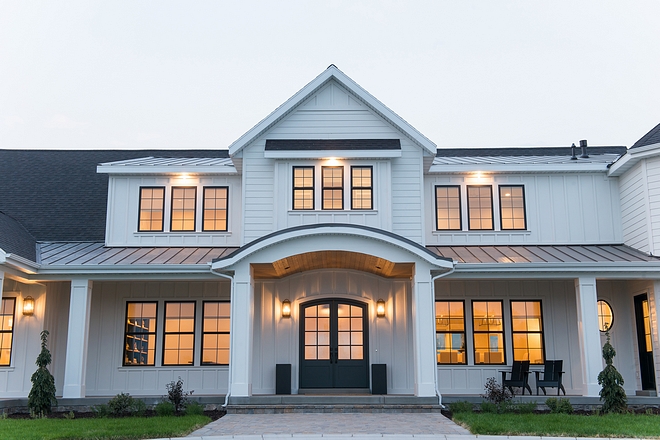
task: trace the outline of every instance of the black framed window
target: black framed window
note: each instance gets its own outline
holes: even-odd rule
[[[15,312],[16,298],[12,297],[2,298],[0,305],[0,366],[10,366],[13,342],[13,331],[15,320]]]
[[[607,301],[603,300],[598,300],[597,303],[598,319],[599,329],[602,333],[608,330],[612,327],[613,321],[613,313],[612,309],[610,305]]]
[[[138,231],[143,232],[153,231],[154,232],[162,232],[164,228],[164,203],[165,187],[140,187],[140,193]]]
[[[343,185],[343,167],[339,166],[322,166],[322,209],[327,210],[343,210],[343,194],[344,190]]]
[[[542,312],[541,301],[535,301],[511,301],[512,333],[513,356],[515,361],[520,361],[529,360],[531,364],[544,364],[544,342]]]
[[[473,329],[474,349],[474,364],[505,364],[504,330],[503,321],[503,305],[502,301],[472,301],[472,308]]]
[[[314,166],[306,166],[304,167],[293,167],[293,210],[314,210]]]
[[[526,230],[526,224],[524,188],[522,185],[509,185],[507,186],[499,186],[500,214],[501,230]]]
[[[435,186],[436,198],[436,230],[462,230],[461,203],[460,186]]]
[[[156,337],[157,317],[157,302],[128,302],[126,312],[126,321],[124,343],[124,355],[123,366],[155,366]]]
[[[358,210],[364,209],[369,210],[373,209],[373,170],[371,166],[351,166],[351,209]]]
[[[435,308],[436,340],[436,355],[438,364],[466,364],[465,320],[465,307],[463,301],[435,301]]]
[[[196,187],[172,187],[171,222],[170,231],[185,232],[195,231],[196,211]]]
[[[493,211],[492,190],[491,186],[477,186],[467,185],[468,218],[469,224],[468,226],[470,230],[493,230]]]
[[[202,354],[201,365],[229,365],[230,332],[230,303],[226,301],[213,302],[206,300],[203,304],[202,345]]]
[[[228,187],[203,187],[203,206],[202,231],[228,231]]]
[[[195,314],[195,302],[165,302],[165,309],[164,344],[162,365],[192,365],[194,361]]]

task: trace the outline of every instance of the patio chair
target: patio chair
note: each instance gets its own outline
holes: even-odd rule
[[[546,360],[544,364],[544,372],[537,371],[535,372],[536,378],[536,391],[539,396],[539,388],[543,389],[544,395],[547,395],[545,388],[548,387],[556,387],[558,397],[560,394],[560,389],[565,396],[566,394],[565,390],[562,384],[563,364],[563,360]],[[540,374],[543,374],[543,379],[540,378]]]
[[[526,388],[532,396],[532,392],[528,383],[529,369],[530,361],[526,361],[513,361],[512,369],[511,372],[505,371],[501,371],[502,375],[502,386],[508,388],[514,395],[513,387],[521,387],[523,396]],[[507,373],[510,373],[510,378],[506,379]]]

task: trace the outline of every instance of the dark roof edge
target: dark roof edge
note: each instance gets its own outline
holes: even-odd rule
[[[492,148],[437,148],[436,157],[505,157],[528,156],[571,156],[571,147],[504,147],[502,148],[494,147]],[[587,152],[594,155],[603,154],[617,154],[622,155],[626,153],[627,149],[625,146],[589,146]],[[580,148],[577,148],[578,157],[581,153]]]
[[[272,151],[321,150],[401,150],[401,144],[399,139],[291,139],[287,140],[278,139],[276,140],[266,140],[265,150]]]
[[[22,223],[7,213],[0,211],[0,246],[5,252],[15,254],[34,262],[37,262],[37,253],[36,248],[37,242],[35,238]]]
[[[658,124],[641,138],[631,146],[631,149],[641,147],[658,143],[660,143],[660,124]]]

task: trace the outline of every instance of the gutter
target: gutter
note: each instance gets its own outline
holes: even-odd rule
[[[230,331],[230,342],[229,357],[228,380],[228,387],[224,403],[222,407],[226,409],[231,392],[232,376],[232,348],[234,345],[234,336],[235,332]],[[210,266],[210,272],[214,275],[224,278],[229,279],[231,284],[230,291],[230,304],[234,304],[234,297],[235,293],[234,284],[234,279],[233,275],[226,274],[219,272],[214,271],[214,269]],[[231,310],[230,315],[231,317]]]
[[[456,270],[453,266],[449,271],[431,277],[431,286],[432,298],[435,304],[435,280],[447,276],[451,274]],[[438,403],[441,407],[441,408],[445,409],[445,407],[442,403],[442,396],[439,391],[438,386],[439,382],[438,375],[437,361],[436,359],[435,372],[435,388],[436,396],[438,399]],[[434,348],[434,353],[435,353],[435,346]],[[436,355],[434,354],[434,359]]]

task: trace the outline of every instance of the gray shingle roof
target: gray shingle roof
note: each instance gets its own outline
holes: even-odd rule
[[[6,253],[17,254],[32,261],[36,261],[36,239],[26,230],[24,226],[10,216],[0,211],[0,249],[3,249]]]
[[[632,145],[631,149],[641,147],[658,143],[660,143],[660,124],[658,124],[634,144]]]

